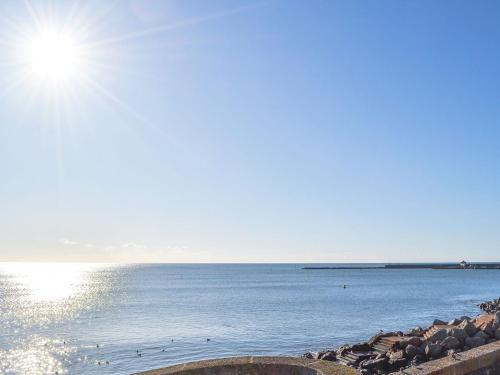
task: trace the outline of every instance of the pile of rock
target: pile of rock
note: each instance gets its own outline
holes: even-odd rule
[[[466,316],[447,322],[435,320],[431,326],[425,330],[420,327],[404,332],[381,333],[373,337],[367,342],[350,346],[345,345],[336,350],[332,350],[316,353],[306,353],[304,357],[333,361],[358,369],[365,375],[382,375],[420,364],[427,361],[444,357],[449,355],[454,356],[459,352],[471,349],[500,339],[500,311],[493,315],[483,315],[473,319]]]
[[[489,314],[495,313],[500,311],[500,298],[484,302],[478,305],[481,310]]]

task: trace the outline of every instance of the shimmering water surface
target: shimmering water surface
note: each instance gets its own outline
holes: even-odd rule
[[[273,265],[125,265],[0,263],[0,374],[125,374],[181,362],[208,358],[250,354],[283,354],[296,355],[308,350],[316,350],[365,339],[380,330],[404,329],[418,325],[425,325],[435,318],[449,319],[456,316],[478,313],[477,302],[500,296],[500,271],[441,270],[302,270],[299,264]]]

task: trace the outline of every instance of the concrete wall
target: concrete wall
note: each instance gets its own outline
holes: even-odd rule
[[[230,358],[193,362],[140,373],[140,375],[265,375],[357,375],[354,369],[331,362],[327,361],[287,357],[237,357],[235,358]]]
[[[459,353],[454,357],[448,357],[426,363],[410,369],[404,370],[404,374],[409,375],[500,375],[500,341],[499,341],[464,352]]]

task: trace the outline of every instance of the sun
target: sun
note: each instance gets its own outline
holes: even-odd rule
[[[36,77],[45,81],[57,83],[65,82],[79,74],[82,67],[83,50],[69,33],[63,33],[45,30],[35,35],[28,41],[26,48],[26,60],[30,70]]]

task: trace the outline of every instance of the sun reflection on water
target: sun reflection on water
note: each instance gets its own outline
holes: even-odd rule
[[[108,272],[114,265],[72,263],[0,263],[0,333],[0,374],[66,374],[69,358],[78,348],[74,345],[65,342],[63,338],[54,338],[53,331],[63,323],[77,319],[81,314],[110,302],[109,296],[112,291],[116,281],[110,274],[116,275],[116,272]]]

